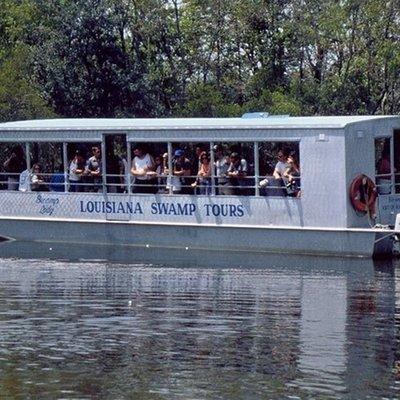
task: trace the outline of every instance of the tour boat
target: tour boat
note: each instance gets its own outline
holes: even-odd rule
[[[305,117],[276,116],[265,113],[249,113],[240,118],[120,119],[57,119],[9,122],[0,124],[1,169],[0,204],[0,236],[7,239],[64,243],[66,248],[86,244],[90,254],[92,245],[119,246],[207,250],[266,252],[367,257],[392,255],[396,245],[398,229],[395,218],[400,211],[400,181],[397,176],[400,157],[400,116],[327,116]],[[300,161],[297,195],[286,192],[287,181],[283,178],[277,190],[267,190],[266,165],[276,165],[276,152],[282,148],[290,149]],[[149,149],[153,157],[164,155],[164,172],[151,171],[151,178],[157,187],[143,193],[139,187],[145,183],[140,176],[132,179],[132,160],[136,157],[133,149],[138,145]],[[102,154],[97,159],[101,171],[96,181],[84,180],[85,172],[81,175],[80,189],[72,191],[71,158],[79,152],[86,161],[93,146]],[[235,180],[217,173],[215,150],[219,146],[228,165],[233,152],[248,165],[241,181],[236,178],[234,192],[222,194],[221,183]],[[201,144],[211,163],[207,192],[196,189],[195,172],[200,165],[200,159],[193,157],[195,147]],[[174,159],[182,153],[191,164],[191,178],[174,175]],[[172,191],[172,179],[180,179],[187,190]],[[117,157],[121,168],[119,172],[110,169]],[[32,185],[21,187],[23,173]],[[35,172],[32,166],[42,164],[42,172]],[[14,154],[18,148],[23,150],[19,156]],[[32,178],[41,174],[35,185]],[[56,171],[59,162],[61,169]]]

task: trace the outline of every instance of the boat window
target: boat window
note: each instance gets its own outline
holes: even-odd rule
[[[168,147],[167,143],[148,143],[138,142],[130,144],[130,152],[131,156],[130,167],[130,192],[135,193],[169,193],[169,188],[167,187],[168,165],[169,161],[168,152]]]
[[[380,195],[392,193],[395,181],[394,170],[392,166],[391,146],[391,142],[390,138],[376,138],[375,141],[375,153],[376,175],[376,182],[378,193]],[[396,176],[396,180],[398,179]]]
[[[28,167],[31,178],[35,172],[36,185],[30,190],[53,191],[114,193],[190,194],[195,195],[287,196],[300,197],[299,142],[184,142],[136,143],[126,142],[126,135],[111,135],[104,135],[104,142],[48,143],[37,143],[21,144],[5,143],[1,144],[3,157],[0,167],[1,189],[18,190],[19,174]],[[14,161],[5,163],[11,157]]]
[[[257,172],[255,167],[256,159],[254,150],[255,146],[255,142],[216,142],[213,146],[213,161],[215,167],[213,171],[216,194],[221,195],[243,195],[254,196],[256,191],[255,184],[255,175]]]
[[[259,179],[258,184],[260,195],[267,196],[280,196],[301,197],[301,174],[299,146],[299,142],[264,142],[259,144]]]
[[[129,190],[130,177],[129,164],[127,152],[126,137],[125,133],[120,135],[104,135],[104,145],[105,159],[102,167],[106,169],[105,181],[107,193],[127,193]]]
[[[26,169],[26,163],[25,150],[24,145],[17,143],[0,143],[0,190],[18,190],[19,178],[20,173]]]

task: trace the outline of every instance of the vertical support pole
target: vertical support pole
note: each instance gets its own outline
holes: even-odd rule
[[[260,195],[259,184],[259,159],[258,142],[254,142],[254,150],[253,148],[254,154],[254,172],[255,192],[255,196],[259,196]]]
[[[131,187],[132,179],[131,172],[132,164],[131,143],[131,142],[127,140],[126,147],[127,145],[127,168],[128,170],[125,179],[127,179],[127,182],[125,182],[125,186],[127,187],[127,193],[130,194],[131,194]]]
[[[27,168],[30,172],[31,169],[31,165],[30,152],[30,143],[25,143],[25,152]]]
[[[212,195],[216,195],[216,188],[215,181],[216,183],[215,174],[215,160],[213,148],[214,148],[214,143],[212,140],[210,143],[210,159],[211,177],[211,185],[212,183],[211,193]]]
[[[390,161],[391,181],[391,194],[397,193],[396,192],[396,181],[394,163],[395,163],[394,156],[394,145],[393,134],[390,138]]]
[[[172,143],[170,142],[168,142],[168,149],[167,147],[168,155],[168,177],[167,179],[169,183],[169,194],[173,194],[172,181],[172,172],[173,174],[172,167]]]
[[[64,182],[64,192],[68,192],[68,162],[67,143],[65,142],[62,143],[63,147],[63,164]]]
[[[105,135],[102,136],[101,149],[101,167],[102,175],[101,173],[102,179],[102,190],[103,194],[106,194],[107,190],[106,189],[106,181],[107,183],[106,176],[106,150],[105,139]]]

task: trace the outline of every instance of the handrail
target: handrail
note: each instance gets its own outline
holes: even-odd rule
[[[129,185],[131,189],[130,193],[135,193],[135,189],[148,188],[152,188],[158,192],[163,189],[165,194],[169,193],[167,186],[171,185],[170,178],[180,178],[180,187],[186,194],[195,193],[199,194],[202,188],[206,187],[210,189],[208,194],[214,193],[218,195],[223,195],[219,191],[223,189],[236,190],[238,192],[233,194],[245,194],[254,196],[257,188],[260,190],[260,197],[264,195],[265,190],[273,189],[285,191],[285,186],[286,180],[283,178],[280,184],[270,184],[266,187],[259,186],[264,177],[253,175],[249,175],[237,178],[237,183],[233,184],[231,178],[226,176],[220,177],[214,175],[204,178],[204,183],[199,180],[198,186],[192,187],[193,183],[200,179],[198,175],[179,176],[166,174],[153,175],[152,179],[142,181],[134,178],[132,174],[127,175],[121,174],[105,174],[105,184],[101,174],[97,177],[92,177],[82,173],[81,178],[76,181],[70,179],[69,175],[62,172],[45,172],[36,174],[30,173],[30,180],[33,175],[39,175],[43,180],[34,184],[43,191],[51,191],[50,187],[55,186],[63,189],[57,192],[70,192],[72,187],[78,188],[78,192],[91,192],[96,189],[100,192],[105,187],[105,192],[112,193],[128,193]],[[0,185],[7,185],[9,176],[16,178],[13,184],[18,185],[19,173],[0,172]],[[51,181],[55,177],[59,177],[60,181]],[[300,183],[302,177],[299,176],[295,179]],[[300,184],[298,184],[298,190],[300,190]],[[11,190],[18,190],[18,186],[16,188]],[[224,182],[219,182],[222,178]],[[150,180],[154,182],[149,184]],[[3,187],[2,190],[8,190]]]

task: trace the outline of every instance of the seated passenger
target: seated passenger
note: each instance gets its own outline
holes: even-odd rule
[[[185,194],[190,193],[190,188],[188,188],[188,181],[186,177],[190,176],[191,172],[191,165],[189,160],[185,156],[185,152],[181,149],[177,149],[174,154],[174,158],[172,161],[172,172],[168,178],[167,183],[167,189],[171,189],[174,194],[184,193]],[[169,170],[167,168],[164,173],[169,174]]]
[[[290,155],[287,159],[288,166],[283,175],[286,183],[286,187],[288,196],[295,197],[300,197],[301,193],[300,178],[300,168],[297,160],[295,155]]]
[[[196,180],[192,185],[193,188],[199,187],[199,194],[204,195],[211,195],[211,171],[210,158],[204,150],[200,155],[200,162],[201,164],[197,176]]]
[[[3,165],[5,172],[10,173],[7,177],[7,190],[18,190],[19,174],[26,169],[26,163],[24,157],[23,149],[19,145],[13,147],[11,151],[11,155],[7,158]]]
[[[58,165],[55,170],[51,177],[49,187],[49,191],[58,192],[64,192],[65,190],[65,186],[64,182],[65,182],[63,170],[61,165]]]
[[[230,165],[227,172],[231,194],[238,195],[244,194],[246,190],[247,165],[247,161],[241,158],[238,153],[234,152],[230,156]]]
[[[213,149],[215,153],[215,160],[214,162],[216,179],[217,191],[217,195],[228,195],[233,193],[229,187],[229,183],[227,173],[230,163],[229,157],[224,155],[222,145],[215,145]]]
[[[76,150],[75,155],[71,162],[69,166],[69,192],[83,192],[82,180],[82,176],[85,170],[85,162],[80,150]]]
[[[131,172],[134,177],[134,193],[155,193],[157,189],[156,184],[153,173],[155,166],[153,157],[147,152],[142,144],[137,144],[134,148],[134,157],[132,161],[132,165]]]

